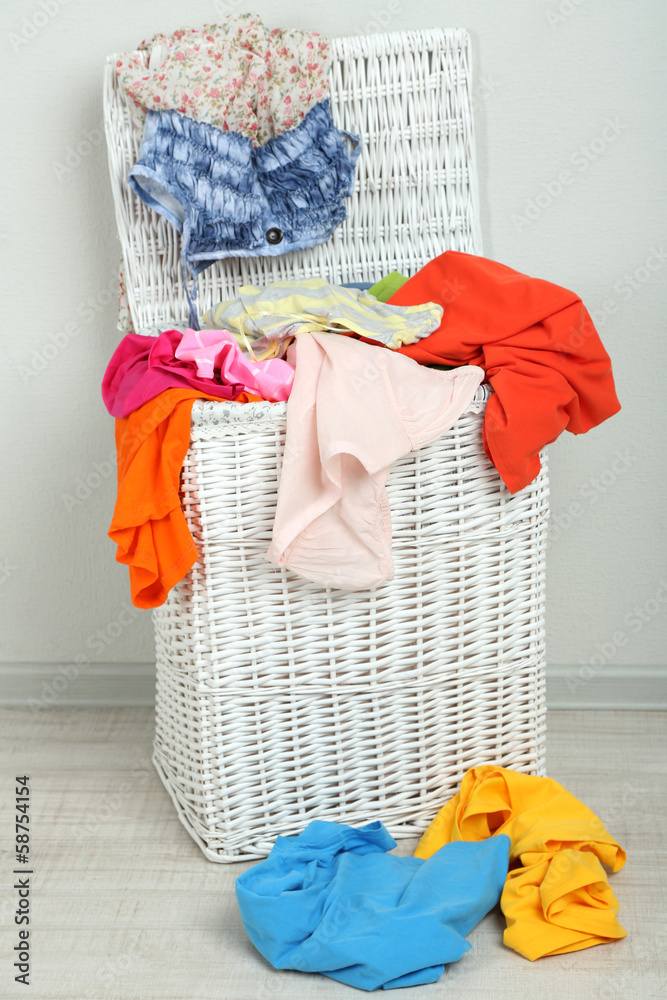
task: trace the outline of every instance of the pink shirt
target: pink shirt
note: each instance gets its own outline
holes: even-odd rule
[[[285,401],[290,393],[294,374],[293,369],[286,361],[277,358],[255,363],[244,356],[234,337],[225,330],[197,331],[187,329],[184,333],[175,329],[162,332],[158,337],[129,334],[122,339],[108,364],[102,383],[102,398],[111,415],[118,418],[126,416],[168,388],[187,387],[199,389],[203,395],[232,400],[245,391],[269,401]]]

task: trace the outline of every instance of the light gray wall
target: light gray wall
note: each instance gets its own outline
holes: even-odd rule
[[[390,0],[340,0],[335,4],[258,0],[254,6],[271,26],[297,25],[335,35],[435,26],[467,26],[473,38],[476,118],[485,254],[509,265],[576,290],[591,311],[613,361],[623,412],[578,440],[566,433],[550,450],[553,525],[548,562],[548,656],[581,683],[608,668],[664,665],[667,582],[664,505],[665,469],[665,285],[667,256],[665,127],[666,31],[663,0],[480,0],[476,3]],[[99,382],[116,340],[115,300],[118,248],[101,131],[101,71],[107,53],[129,49],[156,31],[215,21],[220,15],[246,6],[201,0],[118,0],[113,4],[91,4],[78,0],[23,0],[0,8],[3,89],[3,207],[0,223],[4,349],[1,369],[4,458],[0,592],[3,610],[0,660],[5,663],[137,663],[153,659],[151,620],[146,612],[130,615],[127,570],[114,562],[114,548],[106,535],[114,504],[113,423],[100,402]]]

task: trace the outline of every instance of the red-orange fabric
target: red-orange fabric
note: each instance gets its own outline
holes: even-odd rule
[[[389,299],[391,305],[413,305],[430,301],[441,304],[445,310],[440,327],[428,337],[398,350],[424,364],[478,365],[484,368],[494,392],[487,404],[484,426],[484,448],[512,494],[531,483],[540,470],[539,451],[566,429],[575,434],[584,433],[620,410],[608,355],[581,299],[574,293],[542,279],[531,278],[493,260],[449,250],[427,264]]]
[[[129,566],[132,603],[137,607],[146,609],[162,605],[172,587],[185,575],[199,556],[182,511],[179,494],[180,472],[189,445],[192,407],[195,398],[218,400],[191,388],[173,388],[165,391],[124,418],[116,419],[116,439],[118,470],[118,494],[109,534],[118,545],[116,560]],[[244,393],[237,397],[238,402],[256,401],[259,397]]]

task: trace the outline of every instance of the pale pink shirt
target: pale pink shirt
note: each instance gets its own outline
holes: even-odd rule
[[[266,558],[277,565],[287,567],[313,583],[334,588],[355,590],[376,587],[393,578],[390,511],[385,486],[393,461],[435,440],[453,425],[470,404],[485,374],[482,368],[468,365],[447,372],[426,368],[406,356],[333,333],[306,333],[295,339],[296,375],[287,407],[287,433],[272,540]]]

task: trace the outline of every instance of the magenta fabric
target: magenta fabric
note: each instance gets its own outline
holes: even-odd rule
[[[225,400],[232,400],[245,390],[268,399],[254,384],[252,388],[241,380],[221,382],[199,376],[196,361],[177,358],[176,353],[184,334],[176,329],[163,332],[157,337],[129,334],[120,342],[107,367],[102,382],[102,395],[106,408],[112,416],[119,418],[126,416],[168,388],[192,387],[201,390],[202,394]],[[225,345],[225,371],[235,378],[242,373],[242,364],[230,364],[229,354],[235,350]],[[236,345],[239,357],[250,364]],[[220,337],[219,329],[215,334]]]

